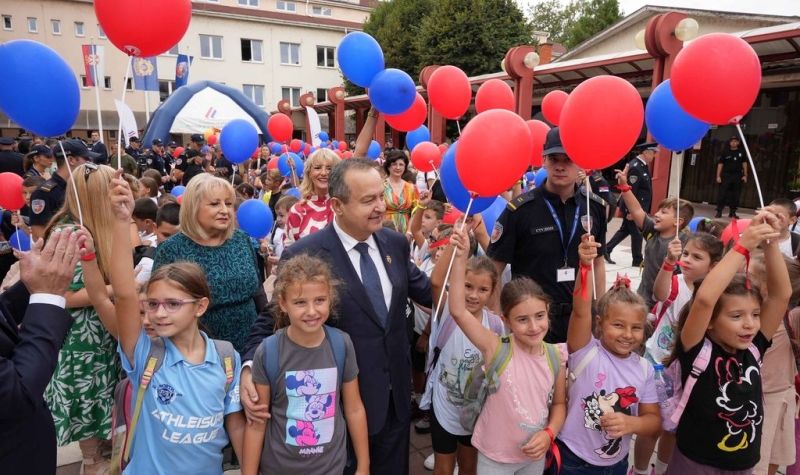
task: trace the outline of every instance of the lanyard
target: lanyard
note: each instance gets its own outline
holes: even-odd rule
[[[556,225],[560,237],[560,241],[562,245],[564,260],[564,266],[567,267],[567,260],[568,248],[576,233],[578,221],[580,216],[580,207],[576,206],[575,214],[571,232],[567,241],[564,241],[564,232],[562,228],[560,220],[551,203],[545,198],[544,201],[547,206]]]

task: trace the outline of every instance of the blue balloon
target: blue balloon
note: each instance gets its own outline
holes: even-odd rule
[[[369,87],[368,93],[370,101],[375,108],[382,113],[394,115],[402,113],[409,109],[413,104],[416,98],[416,86],[412,78],[406,73],[398,69],[389,68],[376,75]]]
[[[320,143],[320,147],[323,148],[329,148],[330,142],[328,141],[323,141]]]
[[[10,238],[9,242],[12,248],[18,251],[25,252],[30,250],[31,246],[31,239],[25,232],[21,230],[17,230]]]
[[[281,173],[283,177],[289,177],[291,174],[291,167],[289,163],[289,157],[293,160],[294,164],[295,172],[298,178],[301,178],[303,176],[304,168],[304,163],[300,156],[294,153],[290,152],[281,155],[278,160],[278,168]]]
[[[689,222],[688,227],[691,232],[697,232],[697,228],[699,224],[703,222],[708,220],[708,218],[704,217],[695,217]]]
[[[445,153],[439,171],[439,179],[441,180],[442,186],[449,203],[462,212],[466,211],[470,198],[470,194],[462,183],[457,171],[455,158],[458,141],[455,141],[448,149]],[[495,201],[496,197],[476,197],[470,209],[470,214],[480,213],[490,207]]]
[[[363,87],[369,87],[375,76],[384,70],[385,64],[382,49],[376,40],[368,34],[361,32],[350,32],[342,39],[337,49],[337,58],[341,71],[346,78],[357,85]]]
[[[184,194],[185,190],[186,190],[185,186],[179,185],[174,187],[173,187],[170,193],[176,198]]]
[[[645,119],[648,130],[659,144],[672,151],[681,151],[689,148],[703,138],[711,126],[691,116],[682,109],[675,99],[671,87],[670,80],[666,80],[655,88],[647,102],[645,113]]]
[[[535,173],[531,171],[527,172],[526,171],[525,178],[526,182],[529,184],[533,183],[535,179]]]
[[[329,141],[329,136],[327,132],[323,131],[322,131],[320,132],[319,133],[319,138],[321,142],[325,142]]]
[[[540,188],[544,183],[547,178],[548,174],[546,169],[545,168],[541,168],[536,172],[534,180],[534,184],[536,188]]]
[[[374,160],[378,158],[381,152],[381,148],[380,144],[376,141],[372,140],[369,146],[367,153],[367,157],[372,159]]]
[[[414,147],[420,143],[426,141],[430,141],[430,134],[429,130],[425,125],[421,125],[420,127],[414,130],[407,133],[406,138],[406,146],[409,151],[413,151]],[[448,153],[452,147],[452,146],[448,148]]]
[[[338,140],[333,140],[330,144],[332,149],[334,150],[338,150],[339,142]]]
[[[220,145],[225,156],[230,162],[237,164],[241,164],[250,158],[258,147],[259,138],[257,129],[249,122],[243,119],[234,119],[226,124],[223,128],[220,135]]]
[[[46,137],[63,135],[73,127],[78,116],[80,105],[80,93],[75,74],[70,66],[51,48],[35,41],[25,40],[13,40],[0,45],[0,67],[4,71],[0,76],[0,109],[22,128]]]
[[[293,187],[288,189],[283,193],[290,196],[293,196],[299,199],[303,198],[299,189],[295,187]]]
[[[498,196],[488,208],[481,213],[487,231],[490,235],[497,220],[508,204],[508,203],[502,196]]]
[[[270,150],[272,154],[280,154],[282,151],[282,145],[278,143],[274,143],[270,146]]]
[[[250,236],[256,239],[261,239],[268,235],[273,226],[273,215],[268,205],[262,201],[257,199],[248,199],[241,204],[237,211],[237,220],[240,228]]]

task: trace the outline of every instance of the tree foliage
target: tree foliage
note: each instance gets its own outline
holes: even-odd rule
[[[623,17],[618,0],[576,0],[564,6],[559,0],[544,0],[530,7],[531,22],[535,31],[549,32],[549,41],[560,43],[570,49],[605,29]]]

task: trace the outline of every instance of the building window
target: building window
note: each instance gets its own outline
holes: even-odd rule
[[[335,68],[335,47],[323,46],[317,46],[317,66],[320,67]]]
[[[177,56],[179,53],[179,46],[180,45],[176,44],[165,53],[164,54],[164,55],[168,55]]]
[[[107,38],[105,33],[101,25],[99,24],[97,25],[98,31],[98,37],[102,39],[106,39]]]
[[[53,35],[61,35],[61,25],[60,20],[51,20],[51,28]]]
[[[134,90],[133,85],[133,80],[132,78],[128,78],[126,84],[126,88],[128,91],[132,91]]]
[[[82,22],[74,22],[74,26],[75,36],[79,37],[83,37],[85,36],[85,32],[84,23]]]
[[[87,77],[84,75],[80,75],[81,87],[84,88],[88,88]]]
[[[13,30],[12,29],[12,16],[10,15],[2,15],[3,25],[3,29],[9,31]]]
[[[238,4],[243,6],[258,7],[259,4],[259,0],[238,0]]]
[[[38,33],[38,22],[37,18],[33,17],[29,17],[27,18],[27,22],[28,32],[31,33]]]
[[[282,87],[282,99],[288,100],[292,107],[299,107],[300,87]]]
[[[257,106],[264,107],[264,91],[265,87],[263,85],[259,85],[243,84],[243,91],[244,95],[251,99]]]
[[[319,103],[328,101],[327,97],[327,93],[328,89],[324,88],[317,88],[316,93],[316,102]]]
[[[289,12],[296,12],[296,3],[292,1],[278,0],[277,0],[276,4],[277,10]]]
[[[280,50],[281,64],[288,65],[300,65],[300,44],[288,43],[280,42]]]
[[[174,81],[170,80],[159,80],[159,101],[164,102],[167,98],[174,90]]]
[[[109,90],[113,89],[112,88],[111,77],[109,76],[104,76],[104,89]]]
[[[329,7],[316,6],[312,6],[312,15],[319,16],[332,16],[332,9]]]
[[[222,59],[222,36],[204,35],[200,34],[201,52],[201,57],[207,59]]]
[[[262,49],[262,40],[241,39],[241,47],[242,61],[247,62],[263,62]]]

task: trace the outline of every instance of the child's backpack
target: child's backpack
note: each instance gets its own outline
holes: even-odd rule
[[[280,372],[278,334],[273,334],[264,340],[265,348],[263,362],[267,378],[269,382],[271,395],[270,404],[274,401],[277,394],[277,382]],[[343,375],[346,357],[346,348],[342,331],[327,325],[323,325],[325,335],[333,353],[337,368],[337,372],[338,382],[340,387],[343,380]]]
[[[472,432],[476,422],[488,395],[495,393],[499,389],[500,383],[499,378],[511,359],[512,353],[511,336],[500,336],[500,342],[490,362],[482,366],[478,366],[473,369],[467,379],[464,394],[464,403],[460,415],[460,423],[465,430]],[[560,352],[555,345],[544,342],[545,354],[548,366],[554,376],[553,387],[555,387],[560,366]]]
[[[692,368],[684,384],[682,384],[682,372],[680,362],[674,359],[664,371],[664,377],[672,382],[673,395],[659,405],[662,418],[662,426],[665,431],[675,432],[695,384],[700,376],[707,368],[710,361],[712,349],[712,343],[708,338],[704,338],[703,345],[700,351],[692,363]],[[760,351],[751,342],[748,349],[758,362],[761,358]]]
[[[133,385],[129,378],[122,379],[115,387],[112,414],[112,455],[110,463],[110,475],[120,475],[129,463],[131,455],[130,451],[135,431],[140,415],[145,392],[154,374],[162,365],[165,353],[165,345],[162,338],[153,338],[146,360],[145,370],[142,374],[137,391],[135,407],[131,409],[131,401]],[[226,395],[234,378],[235,350],[230,342],[221,340],[212,340],[224,367],[226,378],[225,391]]]
[[[651,334],[657,329],[660,322],[666,312],[672,305],[678,296],[679,290],[678,275],[673,275],[672,278],[669,296],[662,302],[656,302],[651,309],[647,316],[647,322],[652,324],[650,332]]]

